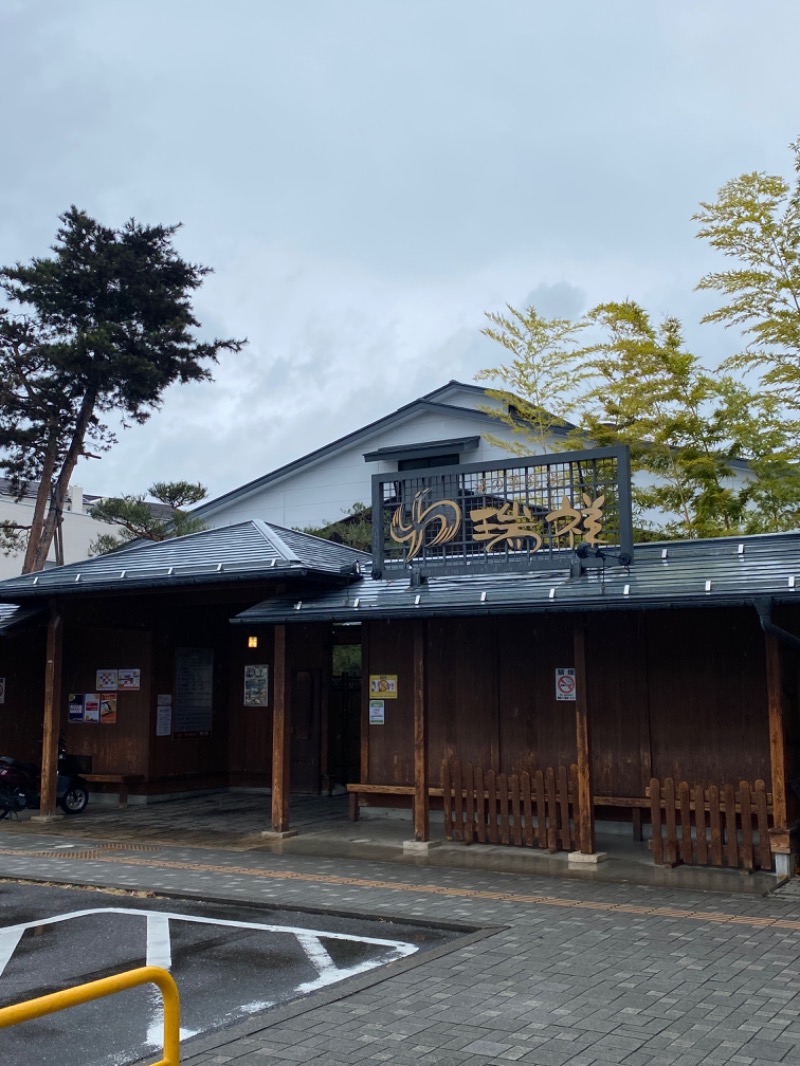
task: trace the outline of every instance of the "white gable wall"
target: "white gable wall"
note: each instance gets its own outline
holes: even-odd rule
[[[201,517],[208,527],[213,528],[255,518],[292,528],[315,527],[341,519],[354,503],[371,504],[371,478],[373,474],[397,471],[397,461],[365,462],[364,454],[381,448],[406,446],[426,442],[469,436],[480,436],[479,449],[461,454],[464,463],[510,459],[508,451],[488,443],[485,438],[487,432],[494,436],[511,439],[510,430],[500,422],[489,424],[485,418],[472,416],[469,410],[453,409],[452,413],[426,410],[415,412],[404,422],[362,437],[356,442],[324,456],[315,462],[297,469],[243,497],[238,498]]]
[[[480,436],[480,442],[477,451],[461,453],[461,463],[501,461],[512,457],[510,452],[486,441],[487,435],[518,444],[522,439],[499,420],[488,419],[482,409],[504,405],[486,396],[482,389],[452,382],[383,420],[370,430],[357,434],[357,440],[333,445],[318,458],[310,457],[300,460],[284,473],[249,491],[234,492],[230,500],[213,501],[199,508],[199,516],[210,529],[250,519],[260,519],[291,528],[315,528],[342,518],[355,503],[371,504],[371,475],[397,471],[397,460],[365,463],[364,454],[383,448],[399,447],[469,436]],[[663,516],[649,511],[637,520],[658,525]],[[747,475],[745,470],[737,470],[731,478],[733,484],[739,484]],[[652,477],[640,474],[635,479],[641,486],[652,482]],[[531,446],[531,454],[541,450]]]

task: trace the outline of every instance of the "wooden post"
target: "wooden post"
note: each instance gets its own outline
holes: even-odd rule
[[[368,622],[361,625],[362,657],[362,664],[361,668],[362,676],[360,723],[360,772],[359,783],[369,783],[369,701],[370,697],[369,682],[369,676],[372,668],[370,654],[370,641],[371,627]],[[354,800],[358,805],[358,796]]]
[[[788,824],[787,793],[789,774],[787,763],[786,738],[780,643],[774,634],[765,633],[765,653],[771,774],[771,788],[773,799],[773,828],[770,834],[773,851],[786,854],[790,852],[790,828]]]
[[[577,618],[574,628],[574,656],[576,675],[576,721],[578,786],[578,824],[580,844],[580,851],[584,854],[593,854],[596,850],[593,798],[591,779],[591,753],[588,714],[588,681],[586,661],[586,624],[584,618]]]
[[[272,774],[272,828],[274,832],[284,833],[289,831],[290,814],[289,807],[291,736],[291,695],[288,671],[286,626],[282,624],[275,626],[274,649],[274,687]]]
[[[415,787],[414,800],[414,839],[418,842],[429,841],[428,745],[426,708],[425,703],[425,641],[426,633],[424,620],[419,620],[414,624],[413,643],[413,699]]]
[[[48,818],[56,813],[59,722],[61,705],[63,628],[61,615],[55,601],[51,601],[47,633],[43,719],[40,812],[40,817]]]
[[[333,786],[330,775],[329,731],[330,727],[330,692],[332,684],[332,672],[333,668],[332,657],[333,648],[332,637],[332,628],[329,624],[326,630],[324,645],[325,650],[324,667],[316,672],[319,679],[320,695],[319,765],[321,784],[321,791],[331,795]]]

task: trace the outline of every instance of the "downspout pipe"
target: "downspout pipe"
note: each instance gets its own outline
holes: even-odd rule
[[[772,616],[773,601],[769,599],[756,599],[753,604],[759,616],[761,626],[763,631],[774,636],[781,642],[797,651],[800,651],[800,638],[792,634],[773,623]]]

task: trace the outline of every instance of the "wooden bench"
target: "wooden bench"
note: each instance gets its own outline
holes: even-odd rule
[[[366,795],[389,796],[408,796],[412,798],[412,811],[415,789],[414,785],[391,785],[352,783],[345,786],[349,796],[349,812],[351,820],[356,821],[359,816],[359,798]],[[443,796],[443,789],[439,787],[429,787],[428,792],[429,796]]]
[[[642,810],[650,810],[651,802],[650,797],[622,797],[595,795],[592,800],[595,807],[609,807],[627,809],[631,809],[633,829],[633,839],[638,842],[643,841],[642,824]]]
[[[143,780],[143,775],[118,774],[104,773],[85,773],[80,775],[88,784],[113,784],[118,785],[119,803],[119,807],[127,807],[128,793],[129,786],[137,783]]]
[[[359,820],[359,797],[368,795],[381,796],[412,796],[412,810],[415,790],[414,786],[364,783],[350,783],[345,786],[349,796],[349,810],[351,821]],[[642,811],[651,809],[650,797],[620,797],[597,795],[593,797],[594,807],[613,807],[631,810],[634,840],[641,842],[643,838],[642,827]],[[440,787],[429,787],[428,792],[430,797],[442,797],[445,791]]]

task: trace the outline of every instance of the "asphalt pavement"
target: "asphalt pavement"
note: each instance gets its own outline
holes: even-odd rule
[[[321,989],[183,1043],[183,1066],[312,1062],[333,1066],[391,1063],[406,1066],[494,1066],[514,1062],[544,1066],[612,1066],[767,1064],[800,1062],[800,895],[795,882],[764,895],[752,889],[762,883],[725,871],[707,889],[676,880],[675,886],[594,880],[331,856],[278,853],[258,847],[188,844],[70,836],[69,826],[39,834],[34,827],[18,826],[0,834],[0,857],[5,878],[103,887],[199,900],[286,908],[320,917],[339,915],[471,927],[482,932]]]

